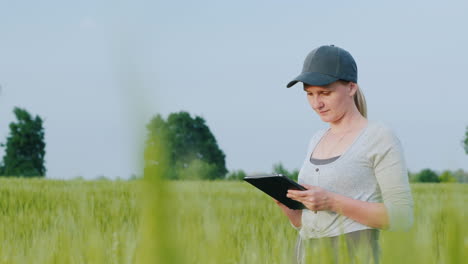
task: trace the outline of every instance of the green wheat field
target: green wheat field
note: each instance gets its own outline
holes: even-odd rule
[[[4,178],[0,180],[0,263],[188,263],[291,263],[297,234],[272,200],[246,183],[222,181],[187,181],[169,182],[136,180],[132,181],[101,181],[29,179]],[[458,184],[413,184],[412,188],[415,202],[415,224],[410,232],[381,232],[382,263],[464,263],[468,258],[468,233],[467,229],[468,197],[468,185]],[[313,263],[327,263],[318,260]]]

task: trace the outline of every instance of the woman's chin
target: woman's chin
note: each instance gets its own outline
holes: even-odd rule
[[[320,117],[323,122],[327,122],[328,123],[333,121],[329,118],[330,117],[325,116],[320,116]]]

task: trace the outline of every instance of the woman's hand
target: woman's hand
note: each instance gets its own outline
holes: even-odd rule
[[[288,207],[275,199],[273,199],[277,205],[281,208],[284,213],[288,216],[296,214],[299,212],[300,212],[300,210],[296,210],[288,208]]]
[[[302,210],[294,210],[289,208],[285,205],[275,199],[273,199],[277,205],[281,208],[283,212],[289,219],[292,224],[297,228],[298,228],[301,226],[301,222]]]
[[[315,186],[305,184],[301,184],[308,190],[303,191],[295,190],[288,190],[287,197],[300,202],[310,210],[313,211],[321,211],[325,210],[329,211],[333,211],[333,201],[334,193],[325,190],[325,189]]]

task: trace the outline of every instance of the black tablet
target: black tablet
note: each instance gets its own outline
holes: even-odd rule
[[[307,189],[296,182],[292,180],[287,177],[280,174],[274,174],[272,175],[256,175],[244,177],[243,180],[246,181],[259,189],[275,199],[287,206],[288,208],[298,210],[307,208],[303,204],[297,201],[291,199],[286,196],[288,189],[299,190],[305,190]]]

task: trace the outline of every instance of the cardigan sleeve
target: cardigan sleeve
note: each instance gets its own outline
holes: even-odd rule
[[[408,173],[401,143],[397,137],[390,131],[386,129],[381,135],[381,140],[376,146],[377,150],[374,159],[374,172],[380,188],[384,204],[387,210],[389,218],[389,230],[409,230],[413,223],[413,200],[408,179]]]

